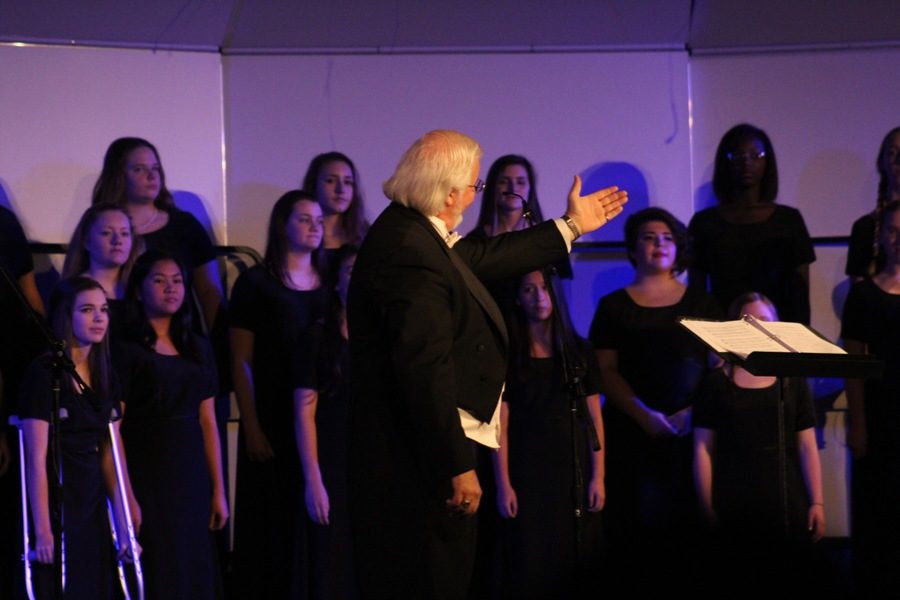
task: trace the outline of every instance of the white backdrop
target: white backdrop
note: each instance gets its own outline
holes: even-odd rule
[[[234,234],[240,242],[258,243],[264,232],[261,206],[270,207],[279,191],[298,185],[310,158],[322,151],[340,150],[352,157],[362,174],[371,219],[387,204],[380,189],[402,152],[418,135],[435,128],[458,128],[479,140],[486,151],[481,170],[484,177],[491,161],[505,153],[528,155],[538,169],[539,195],[546,214],[560,213],[572,175],[611,161],[627,163],[644,175],[652,197],[660,196],[685,218],[691,213],[687,116],[687,73],[684,53],[658,53],[616,54],[507,54],[368,56],[225,57],[226,136],[229,162],[228,185],[233,214],[249,225]],[[474,225],[475,215],[470,215],[462,228],[465,232]]]
[[[108,142],[124,134],[146,137],[157,145],[178,203],[208,223],[219,241],[262,247],[265,222],[274,200],[285,190],[299,185],[309,159],[320,151],[337,150],[350,154],[361,171],[370,219],[386,205],[379,187],[409,143],[424,131],[439,127],[458,128],[476,137],[486,149],[481,175],[499,154],[521,153],[533,160],[538,172],[538,191],[546,215],[559,214],[573,173],[582,173],[591,188],[619,182],[633,194],[629,211],[660,204],[687,222],[695,208],[708,206],[713,154],[721,134],[737,122],[748,121],[768,130],[776,148],[781,178],[780,202],[800,207],[813,235],[848,235],[851,222],[874,204],[876,147],[887,130],[900,124],[896,106],[900,82],[895,76],[900,50],[884,49],[689,57],[682,52],[273,56],[220,56],[213,53],[0,45],[0,202],[18,213],[31,240],[65,243],[87,203]],[[629,282],[632,272],[622,257],[579,254],[575,257],[576,279],[568,286],[576,327],[585,334],[598,297]],[[813,323],[825,335],[836,338],[846,285],[843,275],[844,248],[817,248],[819,259],[812,269]],[[824,433],[830,535],[846,535],[844,458],[841,413],[830,410]],[[818,381],[815,388],[824,408],[841,407],[838,382]],[[621,239],[622,218],[595,239]],[[474,208],[461,229],[466,232],[475,224]]]
[[[89,201],[108,143],[120,136],[146,137],[158,147],[166,173],[168,187],[178,195],[179,204],[212,226],[220,242],[226,239],[226,208],[224,195],[221,60],[214,54],[135,50],[23,46],[0,45],[0,203],[11,207],[23,222],[30,239],[48,242],[66,242]]]

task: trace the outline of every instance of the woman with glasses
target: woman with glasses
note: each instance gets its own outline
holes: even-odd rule
[[[694,214],[689,226],[696,260],[689,272],[691,284],[710,290],[722,306],[728,306],[737,296],[750,291],[759,291],[771,299],[783,320],[809,324],[810,320],[809,279],[809,266],[816,258],[804,220],[797,209],[777,204],[778,174],[774,150],[768,135],[762,130],[749,124],[740,124],[726,132],[719,144],[716,154],[712,186],[719,204]]]

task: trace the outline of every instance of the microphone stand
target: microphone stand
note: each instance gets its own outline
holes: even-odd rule
[[[587,394],[584,387],[585,365],[577,359],[578,354],[577,349],[567,348],[568,341],[572,337],[566,335],[567,331],[560,315],[558,298],[553,282],[556,269],[550,265],[541,270],[545,286],[553,307],[551,314],[554,341],[558,342],[559,357],[563,372],[563,378],[569,397],[569,403],[573,484],[573,517],[575,521],[575,552],[576,566],[580,566],[583,519],[585,510],[584,505],[584,480],[581,465],[581,453],[579,448],[577,431],[580,422],[584,428],[592,450],[597,453],[601,448],[598,436],[585,401]],[[523,217],[531,228],[535,225],[533,214],[528,208],[524,199],[517,194],[512,194],[523,200]]]
[[[68,373],[82,392],[89,388],[76,371],[74,363],[65,352],[66,341],[56,337],[44,319],[32,308],[7,270],[0,265],[0,276],[5,282],[7,288],[26,313],[51,349],[51,357],[49,363],[51,370],[52,405],[50,427],[50,471],[52,475],[50,486],[51,498],[51,525],[54,541],[53,584],[53,598],[62,599],[65,585],[64,545],[63,484],[61,462],[62,455],[60,433],[61,413],[60,400],[64,374]],[[30,560],[28,548],[23,548],[26,560]],[[25,448],[20,448],[19,452],[26,452]]]

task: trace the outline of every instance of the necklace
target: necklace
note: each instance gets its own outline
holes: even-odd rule
[[[142,223],[133,225],[135,230],[143,233],[154,224],[159,218],[162,213],[159,209],[153,206],[154,213],[152,217]]]
[[[285,271],[287,283],[289,288],[299,291],[306,291],[315,289],[319,287],[319,275],[315,272],[298,274],[296,279],[294,273],[289,271]]]

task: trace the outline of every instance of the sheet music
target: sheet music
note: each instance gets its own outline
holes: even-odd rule
[[[790,352],[789,348],[782,345],[749,323],[742,320],[720,322],[691,319],[681,319],[680,323],[691,331],[717,352],[729,352],[745,358],[751,353],[756,351],[771,352]],[[822,338],[802,324],[786,322],[762,322],[761,325],[798,352],[815,353],[845,354],[844,350]]]
[[[800,323],[788,322],[767,322],[762,324],[770,331],[799,352],[808,353],[847,354],[843,349],[818,335],[812,330]]]
[[[754,351],[780,352],[788,350],[752,326],[742,320],[721,322],[683,319],[681,323],[699,337],[717,352],[731,352],[744,358]]]

